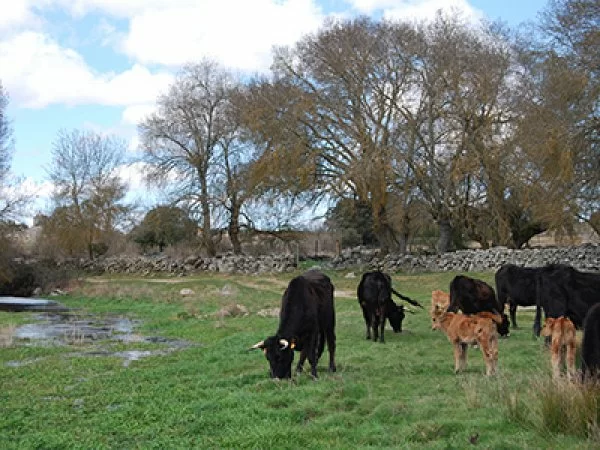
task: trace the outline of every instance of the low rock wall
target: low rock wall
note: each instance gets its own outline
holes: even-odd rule
[[[296,260],[294,255],[274,255],[257,257],[238,255],[225,255],[212,258],[195,256],[179,259],[166,256],[140,256],[136,257],[124,256],[101,258],[91,261],[82,261],[78,267],[87,272],[99,274],[108,273],[116,273],[150,275],[156,273],[166,273],[179,276],[200,272],[215,272],[248,274],[271,273],[280,273],[296,270]]]
[[[462,272],[495,271],[503,264],[508,263],[529,267],[541,266],[551,263],[569,264],[580,270],[600,272],[600,244],[588,244],[580,247],[559,247],[516,250],[498,247],[487,250],[465,250],[435,255],[399,255],[389,254],[381,257],[377,250],[357,248],[344,250],[340,256],[318,263],[323,269],[364,271],[378,269],[388,272],[432,272],[449,271]],[[210,258],[196,256],[179,259],[164,256],[112,257],[80,262],[79,267],[87,272],[100,274],[105,273],[117,273],[147,275],[158,273],[166,273],[176,276],[183,276],[194,273],[205,272],[239,273],[244,274],[279,273],[295,271],[297,265],[294,255],[289,254],[257,256],[225,255]]]
[[[550,247],[515,250],[502,247],[497,247],[487,250],[464,250],[436,255],[396,255],[390,254],[380,257],[377,251],[361,249],[345,250],[340,256],[333,259],[329,264],[332,269],[342,269],[357,268],[365,270],[378,269],[388,272],[429,272],[452,271],[459,272],[496,271],[501,265],[509,263],[527,267],[535,267],[553,263],[567,264],[581,270],[592,271],[600,271],[600,244],[588,244],[583,246],[573,247]]]

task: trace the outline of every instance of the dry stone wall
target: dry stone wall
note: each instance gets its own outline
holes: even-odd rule
[[[330,264],[332,269],[342,269],[357,268],[365,270],[379,269],[389,272],[429,272],[452,271],[458,272],[477,271],[496,271],[501,265],[509,263],[527,267],[535,267],[553,263],[569,264],[578,269],[589,271],[600,271],[600,244],[588,244],[583,246],[573,247],[551,247],[516,250],[498,246],[488,250],[464,250],[436,255],[388,255],[381,257],[376,250],[354,249],[343,251],[341,255],[333,259]]]
[[[439,255],[397,255],[389,254],[382,257],[377,250],[358,248],[344,250],[341,255],[330,260],[318,262],[322,268],[328,270],[345,270],[362,271],[380,269],[389,272],[428,272],[451,271],[459,272],[476,271],[496,271],[502,264],[511,263],[528,267],[540,266],[551,263],[569,264],[581,270],[600,272],[600,244],[588,244],[580,247],[560,247],[514,250],[502,247],[496,247],[489,250],[466,250],[446,253]],[[296,270],[296,258],[290,254],[256,256],[224,255],[211,258],[196,256],[179,259],[164,256],[112,257],[82,262],[79,267],[90,273],[119,273],[145,275],[160,273],[181,276],[201,272],[212,272],[253,274],[290,272]]]

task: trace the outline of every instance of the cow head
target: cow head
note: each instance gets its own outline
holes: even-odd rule
[[[396,333],[402,332],[402,322],[405,316],[404,307],[403,305],[398,305],[393,302],[388,303],[386,313],[391,326]]]
[[[505,337],[510,335],[510,324],[509,319],[507,314],[503,313],[501,314],[502,318],[502,322],[497,326],[497,330],[500,335],[501,336]]]
[[[251,347],[251,349],[262,349],[270,365],[270,374],[272,378],[281,379],[291,378],[291,369],[294,353],[295,342],[276,336],[271,336]]]

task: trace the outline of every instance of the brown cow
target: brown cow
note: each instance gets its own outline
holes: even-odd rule
[[[471,315],[466,315],[458,313],[445,312],[438,316],[432,317],[432,329],[440,329],[445,333],[454,347],[455,373],[465,369],[467,364],[467,350],[469,344],[478,344],[481,349],[486,367],[486,375],[492,375],[496,373],[497,362],[498,358],[498,340],[497,323],[503,319],[498,315],[487,313],[482,313]]]
[[[553,376],[556,379],[560,377],[563,360],[566,366],[567,374],[568,379],[572,379],[575,373],[576,344],[576,329],[574,323],[566,317],[560,317],[556,318],[547,318],[541,331],[541,335],[545,337],[551,337],[551,361]]]

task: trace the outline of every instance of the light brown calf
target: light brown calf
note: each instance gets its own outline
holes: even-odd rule
[[[450,300],[449,293],[439,290],[433,290],[432,293],[432,299],[430,313],[432,318],[440,315],[445,312],[449,304]]]
[[[498,344],[497,321],[502,319],[498,316],[490,313],[481,313],[473,315],[467,315],[449,312],[445,312],[432,318],[432,329],[438,329],[443,331],[454,346],[455,373],[465,369],[467,364],[467,350],[469,344],[478,344],[481,349],[486,367],[486,375],[492,375],[496,373],[498,357]]]
[[[576,330],[574,324],[570,319],[562,316],[558,318],[547,318],[541,331],[541,335],[547,337],[551,337],[551,363],[554,378],[559,378],[561,373],[561,369],[564,360],[566,367],[568,379],[572,379],[575,373],[576,344]]]

